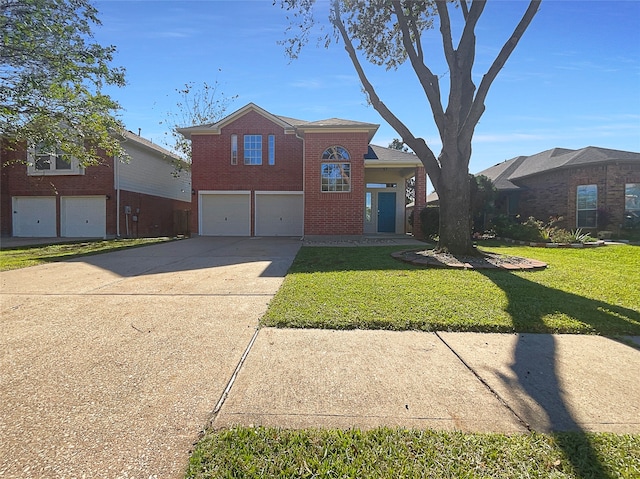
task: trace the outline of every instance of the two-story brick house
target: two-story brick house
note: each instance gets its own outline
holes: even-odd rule
[[[82,167],[77,160],[65,161],[57,155],[14,145],[5,141],[0,145],[1,171],[1,193],[0,222],[2,236],[27,237],[85,237],[90,238],[161,236],[188,233],[191,196],[190,171],[183,171],[177,178],[175,164],[180,161],[168,151],[133,133],[126,131],[122,144],[130,159],[126,161],[104,155],[99,165]]]
[[[408,178],[416,176],[416,196],[418,204],[424,204],[426,197],[426,176],[421,161],[414,155],[369,144],[380,125],[347,120],[333,119],[309,122],[272,114],[254,104],[250,103],[216,123],[179,129],[181,133],[192,142],[192,186],[194,193],[192,208],[192,231],[204,235],[272,236],[353,235],[405,232],[405,183]]]

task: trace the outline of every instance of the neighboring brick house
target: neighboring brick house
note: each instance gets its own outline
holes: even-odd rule
[[[564,220],[560,225],[569,229],[581,228],[590,230],[631,227],[640,227],[640,153],[631,152],[595,147],[588,147],[578,150],[556,148],[530,156],[520,156],[496,165],[478,173],[491,179],[500,193],[496,206],[499,212],[525,219],[531,216],[546,222],[551,217],[563,216]]]
[[[33,149],[9,148],[7,142],[0,145],[1,167],[1,202],[0,219],[2,236],[27,237],[86,237],[96,238],[160,236],[188,233],[191,198],[190,171],[182,172],[177,179],[174,174],[176,158],[168,151],[131,132],[127,132],[122,143],[130,159],[124,162],[113,158],[103,157],[101,164],[84,168],[75,160],[65,162],[53,155],[40,153]]]
[[[416,176],[416,198],[424,204],[426,197],[426,175],[419,159],[415,155],[368,144],[380,125],[337,119],[309,122],[272,114],[251,103],[216,123],[179,129],[184,136],[192,141],[192,185],[195,195],[192,207],[192,231],[202,235],[275,236],[342,235],[355,235],[405,232],[405,184],[407,179]]]

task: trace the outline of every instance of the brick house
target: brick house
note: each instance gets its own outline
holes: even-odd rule
[[[24,148],[10,148],[6,142],[0,145],[1,167],[1,201],[0,218],[2,236],[27,237],[90,237],[95,238],[161,236],[188,233],[191,193],[190,172],[184,172],[176,179],[174,162],[179,160],[166,150],[131,132],[127,132],[122,143],[130,158],[127,162],[105,156],[99,165],[83,167],[76,161],[66,162],[55,156]]]
[[[191,230],[201,235],[273,236],[352,235],[405,232],[405,183],[408,178],[416,176],[416,198],[426,199],[426,175],[419,159],[411,153],[369,145],[379,125],[335,118],[310,122],[272,114],[254,104],[250,103],[216,123],[179,129],[180,133],[192,141],[192,186],[194,194]]]
[[[478,173],[491,179],[500,193],[497,206],[500,213],[527,218],[531,216],[544,221],[553,216],[563,216],[564,222],[560,226],[570,229],[600,230],[636,227],[640,226],[640,153],[631,152],[595,147],[588,147],[577,150],[556,148],[530,156],[520,156],[496,165]]]

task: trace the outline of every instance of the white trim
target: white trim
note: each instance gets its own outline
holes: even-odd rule
[[[304,206],[305,200],[304,195],[304,191],[275,191],[272,190],[268,191],[255,191],[254,196],[253,209],[254,213],[253,224],[254,233],[256,236],[260,236],[260,232],[258,226],[258,196],[297,196],[301,198],[302,214],[300,218],[301,222],[301,227],[300,236],[304,237]],[[299,235],[293,235],[297,237]]]
[[[203,227],[202,218],[202,196],[219,195],[251,195],[251,190],[198,190],[198,235],[202,236]],[[251,209],[249,212],[249,220],[251,220]],[[252,202],[249,202],[250,207]],[[249,236],[252,234],[249,232]],[[251,221],[249,224],[251,225]]]

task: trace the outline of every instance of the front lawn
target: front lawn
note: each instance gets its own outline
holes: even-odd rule
[[[304,328],[473,331],[494,332],[580,333],[610,335],[640,335],[640,247],[623,245],[586,249],[546,249],[490,243],[481,246],[487,251],[531,258],[548,263],[548,268],[540,271],[464,270],[427,269],[401,263],[389,255],[399,247],[362,247],[358,248],[302,247],[282,286],[262,320],[265,326]]]
[[[109,252],[131,247],[144,246],[160,242],[165,242],[173,239],[168,237],[153,238],[119,239],[86,241],[21,247],[0,250],[0,271],[23,268],[50,262],[60,261],[89,255]]]
[[[575,433],[506,435],[500,434],[466,434],[459,432],[414,431],[382,428],[364,432],[357,430],[284,430],[272,428],[251,428],[242,427],[210,433],[201,440],[192,456],[186,477],[192,479],[231,477],[256,478],[268,477],[291,478],[515,478],[635,478],[640,476],[640,435],[624,435]]]

